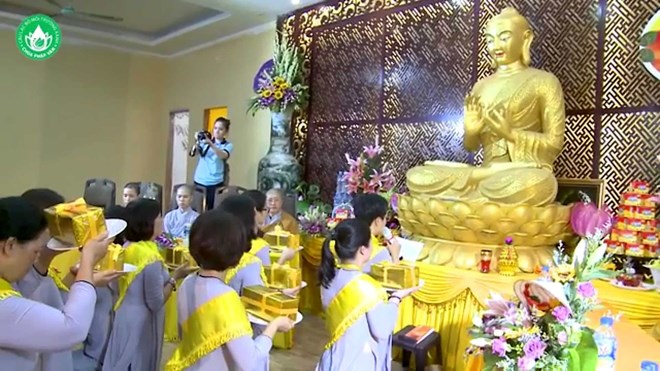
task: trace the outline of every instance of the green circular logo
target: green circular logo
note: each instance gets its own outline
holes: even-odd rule
[[[53,19],[43,14],[35,14],[24,19],[18,27],[16,33],[16,44],[21,53],[28,58],[34,60],[45,60],[50,58],[60,49],[62,35],[59,27]]]

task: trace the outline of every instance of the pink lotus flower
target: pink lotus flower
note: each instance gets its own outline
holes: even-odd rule
[[[608,210],[604,208],[597,208],[594,203],[577,202],[572,208],[570,218],[571,225],[574,232],[581,237],[590,237],[594,235],[598,229],[602,236],[608,234],[612,226],[612,216]]]

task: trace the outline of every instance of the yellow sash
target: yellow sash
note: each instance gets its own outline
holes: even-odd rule
[[[385,291],[379,283],[369,276],[365,274],[360,274],[354,278],[340,290],[338,294],[333,298],[326,310],[326,325],[331,335],[331,340],[326,344],[325,349],[329,349],[333,344],[343,336],[347,329],[351,327],[359,318],[374,308],[379,304],[387,301],[387,295]],[[359,270],[359,267],[341,265],[340,268],[351,270]]]
[[[164,261],[155,242],[149,241],[142,241],[132,243],[125,248],[124,255],[124,262],[135,266],[136,270],[126,274],[118,279],[119,296],[114,308],[115,311],[119,308],[123,300],[130,285],[133,281],[142,271],[148,265],[158,261],[164,264]]]
[[[260,268],[260,274],[261,278],[265,285],[267,285],[267,281],[264,269],[261,260],[255,256],[249,253],[244,253],[241,258],[238,264],[234,267],[227,269],[224,282],[227,284],[231,281],[240,270],[251,264],[259,264]]]
[[[165,371],[178,371],[188,368],[213,351],[232,340],[246,335],[252,337],[253,333],[244,308],[238,295],[235,291],[231,290],[214,298],[201,306],[185,320],[181,327],[182,333],[182,340],[165,366]]]
[[[266,240],[262,238],[256,238],[258,239],[253,239],[251,242],[251,248],[249,252],[249,254],[254,255],[256,256],[259,251],[264,248],[268,246],[268,244]]]
[[[22,297],[22,295],[17,291],[13,288],[9,282],[2,278],[0,278],[0,300],[3,300],[9,297]]]
[[[58,289],[65,292],[69,292],[69,287],[65,284],[61,278],[59,270],[51,266],[50,266],[48,270],[48,276],[53,280],[55,284]]]

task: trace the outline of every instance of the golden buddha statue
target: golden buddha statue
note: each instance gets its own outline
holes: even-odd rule
[[[530,48],[534,37],[528,21],[513,8],[506,8],[488,22],[485,29],[487,48],[495,73],[477,82],[465,99],[464,135],[463,144],[468,151],[476,151],[483,146],[483,163],[480,167],[444,161],[429,161],[408,171],[406,176],[409,195],[402,198],[404,212],[401,221],[403,227],[418,235],[474,244],[500,245],[506,235],[511,235],[524,246],[551,246],[568,233],[568,209],[554,203],[557,192],[557,181],[553,174],[553,164],[562,149],[566,124],[563,92],[559,80],[551,73],[530,67]],[[542,257],[530,257],[521,252],[521,268],[526,271],[534,270],[533,266],[548,257],[547,248]],[[472,258],[471,253],[459,265],[476,266],[482,245]],[[456,254],[449,256],[445,250],[440,260],[453,260],[456,264]]]
[[[562,149],[565,127],[565,114],[563,94],[560,83],[556,77],[550,73],[530,67],[530,47],[534,36],[527,20],[512,8],[507,8],[488,22],[486,29],[487,49],[496,70],[493,74],[479,81],[465,100],[464,147],[472,152],[483,146],[484,159],[481,167],[432,160],[407,172],[407,184],[411,194],[447,197],[458,199],[481,199],[504,203],[524,203],[532,205],[545,205],[554,201],[557,190],[557,183],[552,171],[554,162]]]

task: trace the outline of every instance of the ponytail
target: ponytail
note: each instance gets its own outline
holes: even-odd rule
[[[336,273],[335,256],[332,252],[330,246],[333,242],[336,244],[334,236],[336,235],[333,231],[330,236],[325,239],[322,246],[321,262],[318,274],[319,281],[321,286],[327,289],[332,281],[335,277]]]
[[[348,219],[339,223],[332,232],[329,238],[324,241],[322,249],[321,263],[319,271],[319,281],[321,286],[327,289],[336,275],[336,259],[343,261],[350,259],[354,259],[360,247],[368,246],[371,237],[369,226],[365,223],[356,219]],[[331,243],[335,245],[331,251]]]

